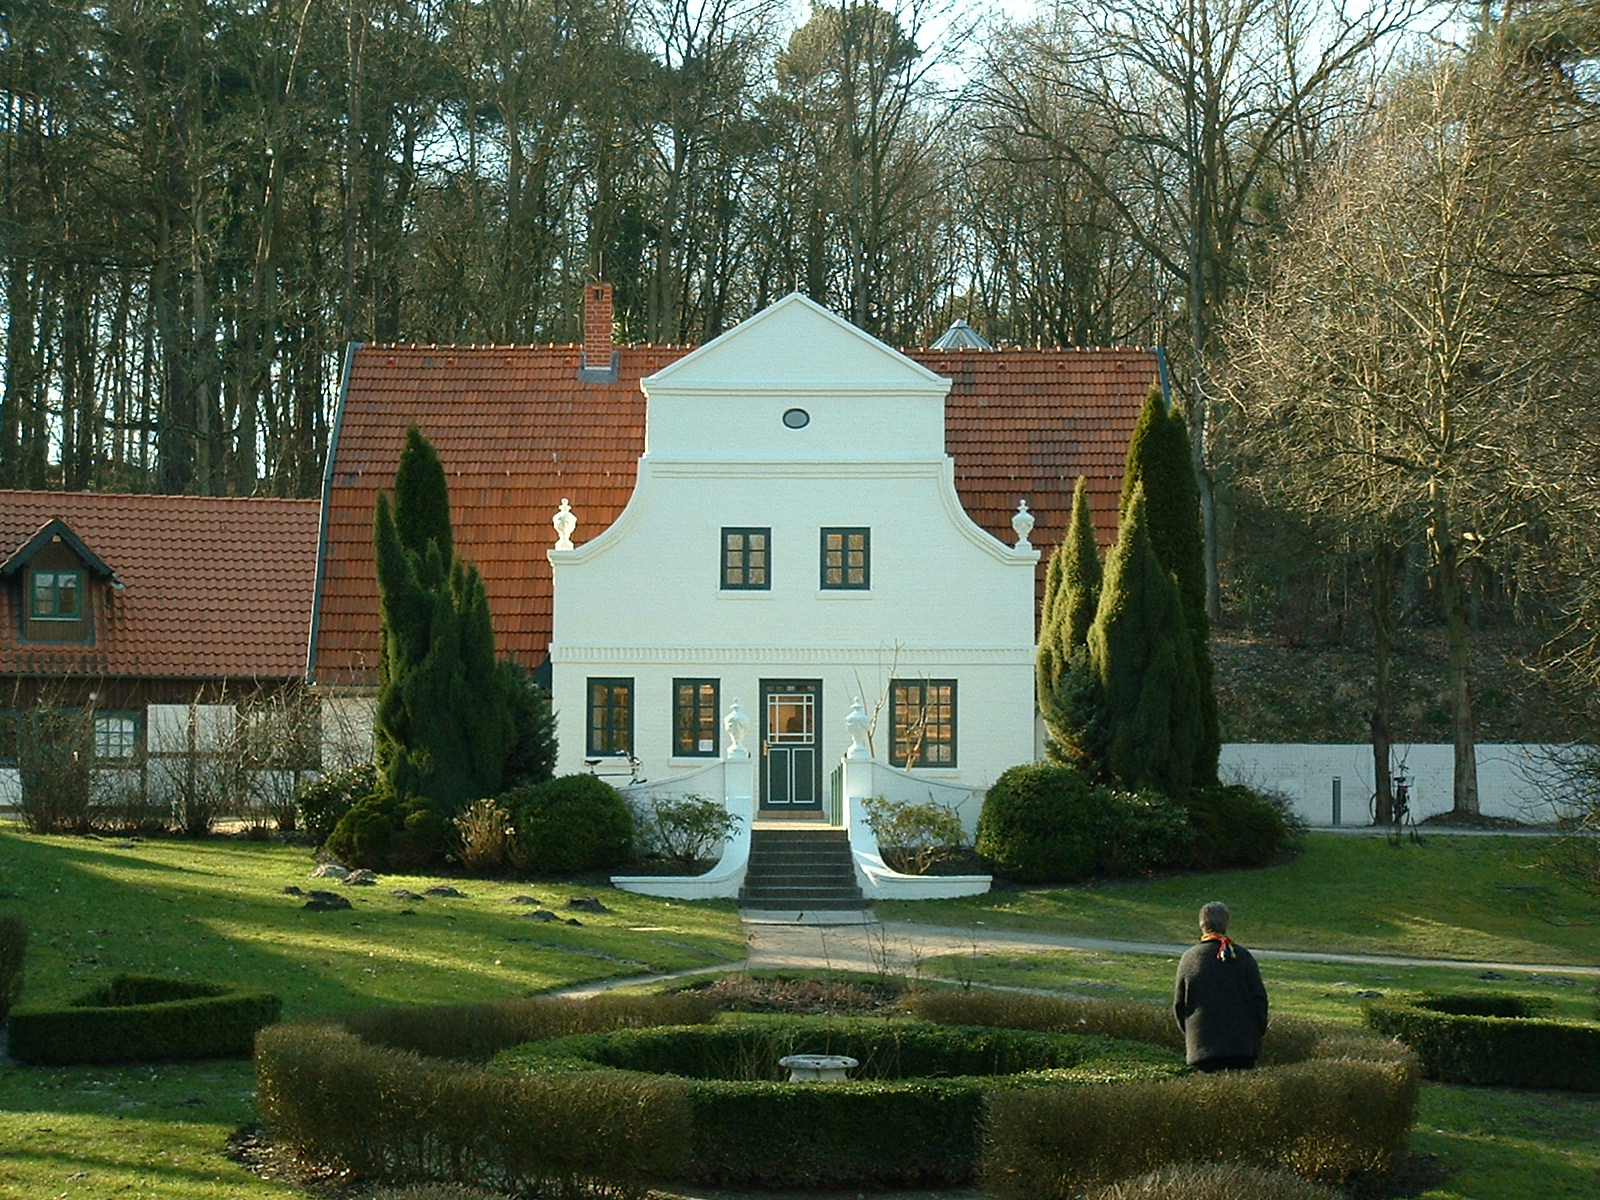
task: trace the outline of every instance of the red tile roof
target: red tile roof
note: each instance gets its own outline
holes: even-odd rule
[[[14,605],[21,595],[17,585],[0,588],[0,674],[28,676],[91,676],[111,678],[291,679],[304,673],[313,591],[319,509],[316,501],[0,490],[0,562],[6,561],[56,518],[110,569],[119,588],[90,581],[87,596],[95,620],[92,645],[22,643]]]
[[[544,660],[552,619],[552,571],[544,554],[555,538],[549,521],[564,496],[572,497],[582,544],[608,528],[630,497],[644,443],[645,401],[638,381],[689,353],[692,347],[620,347],[616,383],[579,382],[579,347],[460,347],[364,346],[353,351],[325,488],[325,533],[315,628],[314,678],[323,683],[374,681],[378,626],[370,526],[378,489],[390,490],[406,428],[414,421],[437,450],[448,477],[457,550],[483,573],[500,650],[531,666]],[[978,524],[1009,544],[1016,539],[1009,523],[1020,498],[1038,515],[1031,541],[1047,554],[1065,532],[1076,477],[1086,475],[1102,544],[1109,544],[1128,441],[1140,407],[1159,370],[1155,351],[1116,349],[1061,351],[1009,350],[907,351],[908,356],[954,381],[946,409],[946,449],[955,460],[956,485],[963,504]]]

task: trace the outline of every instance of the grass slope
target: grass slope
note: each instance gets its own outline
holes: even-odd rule
[[[1424,834],[1420,842],[1404,840],[1397,847],[1381,836],[1322,833],[1307,836],[1303,853],[1290,862],[1262,870],[1176,876],[1049,889],[1002,891],[956,901],[879,903],[882,918],[961,927],[1057,931],[1090,937],[1177,944],[1192,940],[1197,909],[1212,898],[1228,902],[1239,938],[1251,947],[1509,963],[1595,965],[1600,937],[1600,901],[1558,880],[1541,865],[1549,843],[1543,838]]]
[[[557,910],[580,887],[457,880],[466,898],[406,902],[387,893],[398,886],[421,892],[433,879],[386,877],[377,888],[345,889],[357,907],[350,912],[308,913],[282,887],[311,887],[304,850],[229,841],[117,843],[72,838],[33,838],[0,826],[0,910],[22,912],[32,930],[24,1005],[59,1002],[122,970],[253,982],[281,991],[290,1016],[302,1017],[397,1001],[470,1000],[531,993],[582,981],[731,961],[743,957],[742,936],[732,906],[678,904],[604,891],[611,914],[579,914],[582,927],[536,923],[506,898],[530,893]],[[1600,907],[1565,893],[1539,872],[1536,845],[1506,839],[1430,838],[1419,847],[1392,848],[1380,840],[1313,837],[1304,857],[1269,871],[1004,895],[950,905],[880,906],[884,916],[910,915],[943,924],[1059,928],[1089,936],[1183,942],[1199,902],[1220,895],[1235,906],[1246,943],[1449,954],[1476,945],[1475,957],[1593,964]],[[308,1195],[284,1182],[256,1177],[223,1156],[227,1138],[255,1118],[251,1066],[241,1061],[106,1068],[0,1069],[0,1199],[285,1200]],[[1588,1095],[1426,1087],[1413,1149],[1437,1157],[1449,1176],[1423,1200],[1521,1200],[1525,1195],[1590,1197],[1600,1160],[1600,1109]],[[1173,963],[1165,956],[1062,951],[1016,958],[966,954],[923,964],[934,975],[1165,1000]],[[1462,971],[1269,961],[1275,1011],[1356,1021],[1361,991],[1482,984]],[[1590,980],[1567,987],[1520,971],[1500,986],[1551,996],[1571,1016],[1594,1012]]]
[[[20,835],[13,829],[0,831],[0,905],[25,917],[31,931],[24,1006],[51,1004],[74,998],[117,973],[133,972],[249,983],[281,994],[287,1019],[397,1002],[420,1003],[526,995],[585,981],[703,967],[740,960],[744,953],[737,914],[732,904],[676,905],[606,889],[602,898],[611,913],[566,912],[568,898],[593,893],[592,887],[385,875],[375,887],[350,887],[307,877],[312,864],[305,849],[236,840],[138,842]],[[336,891],[352,900],[350,911],[313,912],[281,889],[290,885]],[[403,899],[390,894],[393,888],[419,893],[441,881],[456,887],[466,898]],[[513,895],[532,895],[564,919],[546,923],[529,918],[530,907],[508,903]]]

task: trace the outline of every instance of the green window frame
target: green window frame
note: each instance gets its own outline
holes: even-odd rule
[[[957,764],[957,681],[952,679],[928,679],[908,680],[896,679],[890,685],[891,765],[903,768],[954,768]]]
[[[29,573],[28,598],[28,615],[31,620],[80,621],[84,615],[83,598],[83,572],[76,570],[35,569]]]
[[[721,590],[770,590],[770,555],[771,527],[724,527],[721,532]]]
[[[634,680],[630,677],[592,677],[587,682],[587,757],[633,756]]]
[[[716,757],[718,753],[719,703],[719,680],[712,678],[674,678],[673,686],[673,755],[680,757]]]
[[[825,590],[866,590],[870,588],[870,529],[861,527],[840,527],[821,529],[820,568],[820,587]]]

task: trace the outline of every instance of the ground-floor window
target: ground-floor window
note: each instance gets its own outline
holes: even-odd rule
[[[97,712],[94,717],[94,753],[96,759],[117,760],[127,760],[135,758],[139,750],[139,724],[137,715],[130,712]]]
[[[634,683],[633,678],[590,678],[588,682],[587,754],[592,757],[605,756],[631,756],[633,751]]]
[[[956,742],[956,680],[892,680],[890,686],[891,764],[904,768],[927,767],[953,767],[957,765]]]
[[[674,680],[673,735],[673,753],[678,756],[715,757],[718,751],[719,681],[715,679],[678,678]]]

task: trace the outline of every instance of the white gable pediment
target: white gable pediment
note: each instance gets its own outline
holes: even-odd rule
[[[793,293],[641,382],[647,396],[695,394],[707,397],[731,393],[747,395],[778,392],[821,396],[831,394],[923,394],[943,399],[950,383],[801,294]]]

